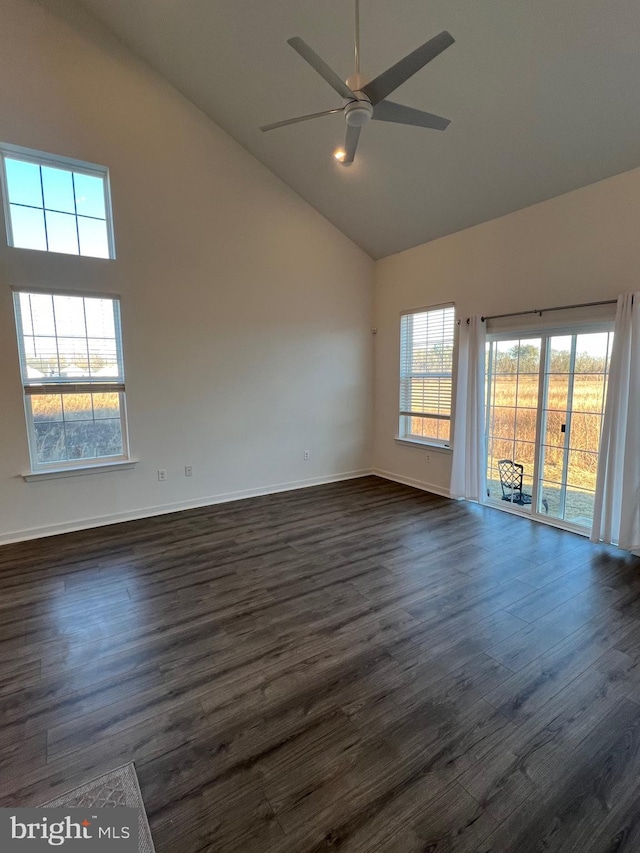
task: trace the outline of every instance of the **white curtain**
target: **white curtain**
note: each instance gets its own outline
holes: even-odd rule
[[[618,300],[608,387],[600,447],[593,526],[590,540],[613,543],[626,550],[640,551],[640,293],[621,295]]]
[[[485,424],[485,349],[486,337],[485,324],[480,317],[473,317],[461,321],[458,345],[458,356],[452,467],[450,490],[451,497],[480,500],[486,491]]]

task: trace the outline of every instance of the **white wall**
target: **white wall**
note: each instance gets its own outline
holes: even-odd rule
[[[402,310],[455,301],[458,316],[500,313],[615,298],[619,293],[638,290],[640,283],[640,168],[607,180],[387,258],[376,263],[375,324],[379,330],[375,338],[375,425],[374,466],[379,472],[447,494],[449,484],[451,453],[429,449],[431,463],[426,462],[426,449],[396,443],[398,413],[399,315]]]
[[[0,140],[110,166],[118,260],[101,261],[7,248],[0,222],[0,542],[107,519],[148,514],[164,507],[211,502],[230,493],[258,492],[344,476],[371,468],[372,337],[371,260],[151,70],[137,60],[78,7],[53,0],[0,0]],[[132,455],[142,460],[135,470],[26,483],[19,475],[30,469],[10,289],[12,284],[121,293]],[[156,469],[167,468],[169,480],[159,484]],[[184,479],[184,465],[194,466],[194,478]],[[311,451],[311,461],[302,461],[305,448]]]

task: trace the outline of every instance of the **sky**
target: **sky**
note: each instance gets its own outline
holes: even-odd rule
[[[41,166],[36,163],[4,157],[14,247],[24,248],[103,258],[109,257],[105,203],[104,180],[100,177],[48,166]]]

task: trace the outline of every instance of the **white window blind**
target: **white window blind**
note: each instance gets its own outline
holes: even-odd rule
[[[118,298],[24,291],[13,293],[32,467],[34,471],[50,467],[71,467],[92,460],[128,459],[124,395],[125,383],[120,320],[120,304]]]
[[[455,310],[453,304],[425,310],[405,313],[401,318],[400,389],[400,437],[421,440],[449,447],[452,395],[453,354],[455,331]]]

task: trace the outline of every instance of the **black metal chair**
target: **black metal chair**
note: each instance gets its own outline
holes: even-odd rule
[[[502,500],[521,506],[531,504],[532,498],[530,494],[523,493],[522,488],[524,466],[507,459],[498,460],[498,467],[502,491]]]
[[[502,500],[507,501],[513,504],[523,506],[532,504],[532,496],[522,491],[523,476],[524,466],[511,460],[505,459],[498,461],[498,467],[502,491]],[[542,503],[546,513],[548,513],[548,503],[546,499],[542,499]]]

